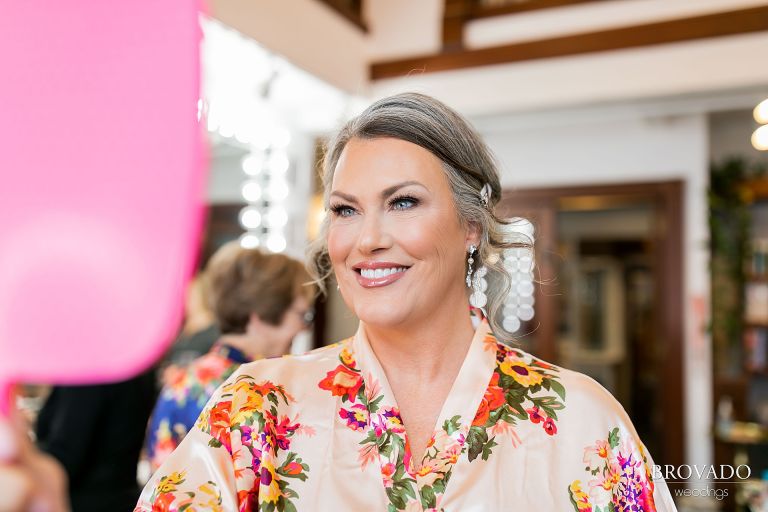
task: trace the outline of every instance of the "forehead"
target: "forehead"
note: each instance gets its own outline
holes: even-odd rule
[[[346,145],[336,166],[330,190],[341,190],[351,193],[355,193],[351,188],[361,189],[365,191],[376,191],[404,181],[418,181],[428,188],[433,189],[447,188],[448,184],[441,161],[429,151],[413,143],[393,138],[360,139],[354,137]]]

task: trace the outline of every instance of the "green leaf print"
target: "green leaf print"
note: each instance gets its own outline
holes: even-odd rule
[[[613,449],[617,447],[619,443],[619,431],[618,427],[615,427],[609,434],[608,439],[611,449]]]

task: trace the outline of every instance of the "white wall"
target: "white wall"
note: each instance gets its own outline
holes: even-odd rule
[[[370,20],[367,38],[367,55],[370,61],[378,61],[401,58],[405,56],[411,56],[438,53],[442,46],[442,23],[444,0],[365,0],[364,5],[366,19]]]
[[[536,187],[657,181],[679,179],[685,183],[684,202],[684,309],[685,313],[684,368],[687,464],[710,464],[713,459],[711,437],[711,355],[706,329],[709,308],[708,235],[706,192],[708,184],[708,125],[705,113],[694,113],[659,116],[644,114],[639,110],[652,110],[647,104],[643,109],[636,109],[624,105],[542,113],[510,114],[476,119],[476,125],[501,162],[503,186],[508,187]]]
[[[221,22],[254,39],[262,45],[323,80],[341,89],[355,93],[361,92],[367,84],[366,38],[362,30],[346,20],[330,8],[315,0],[267,0],[210,0],[210,13]]]

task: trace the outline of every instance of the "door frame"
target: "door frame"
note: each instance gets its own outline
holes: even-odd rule
[[[659,244],[654,256],[654,265],[658,271],[654,293],[656,305],[655,315],[660,346],[664,347],[661,376],[664,389],[660,396],[664,427],[661,437],[663,446],[661,454],[655,454],[657,464],[682,465],[685,459],[684,368],[685,321],[684,316],[684,215],[683,208],[685,185],[682,180],[669,181],[619,184],[570,186],[566,187],[505,189],[497,210],[502,216],[531,214],[537,217],[535,247],[538,270],[542,285],[538,287],[536,300],[538,316],[547,320],[540,322],[537,331],[538,339],[537,354],[544,359],[555,360],[557,356],[556,335],[558,309],[555,294],[539,291],[550,282],[556,282],[555,267],[557,223],[556,215],[561,205],[582,203],[585,207],[641,201],[652,204],[659,220],[654,239]]]

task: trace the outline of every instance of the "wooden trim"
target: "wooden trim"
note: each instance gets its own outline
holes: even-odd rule
[[[679,465],[685,462],[684,369],[684,345],[685,341],[684,318],[684,216],[683,212],[684,186],[680,181],[636,183],[611,185],[505,190],[498,208],[503,214],[512,213],[518,215],[527,211],[541,216],[536,242],[538,251],[537,262],[546,278],[555,278],[553,260],[557,243],[555,216],[563,204],[568,205],[577,197],[598,198],[603,195],[610,204],[616,196],[633,203],[641,199],[654,205],[654,211],[664,221],[654,240],[657,245],[654,264],[659,270],[655,272],[656,308],[654,315],[658,324],[659,346],[662,351],[660,377],[663,390],[660,397],[664,426],[661,436],[663,448],[661,454],[654,454],[657,463]],[[536,295],[537,315],[547,319],[537,332],[538,336],[537,354],[544,358],[556,356],[556,339],[557,311],[554,292]]]
[[[496,7],[483,7],[476,2],[472,2],[475,4],[469,13],[468,19],[475,19],[502,15],[515,14],[522,12],[559,7],[566,7],[578,4],[601,2],[605,2],[609,0],[536,0],[525,3],[518,3]]]
[[[358,2],[355,7],[350,8],[347,3],[341,0],[317,0],[321,3],[327,6],[353,24],[366,34],[368,31],[368,27],[363,18],[362,13],[362,1]]]
[[[375,63],[370,66],[370,76],[372,80],[404,76],[416,70],[427,73],[532,60],[648,46],[762,31],[768,30],[768,6],[752,8],[614,29],[487,48],[449,52],[400,60]]]
[[[442,48],[444,52],[463,50],[463,38],[464,26],[468,18],[471,7],[470,3],[466,0],[444,0],[444,8],[442,32]]]

